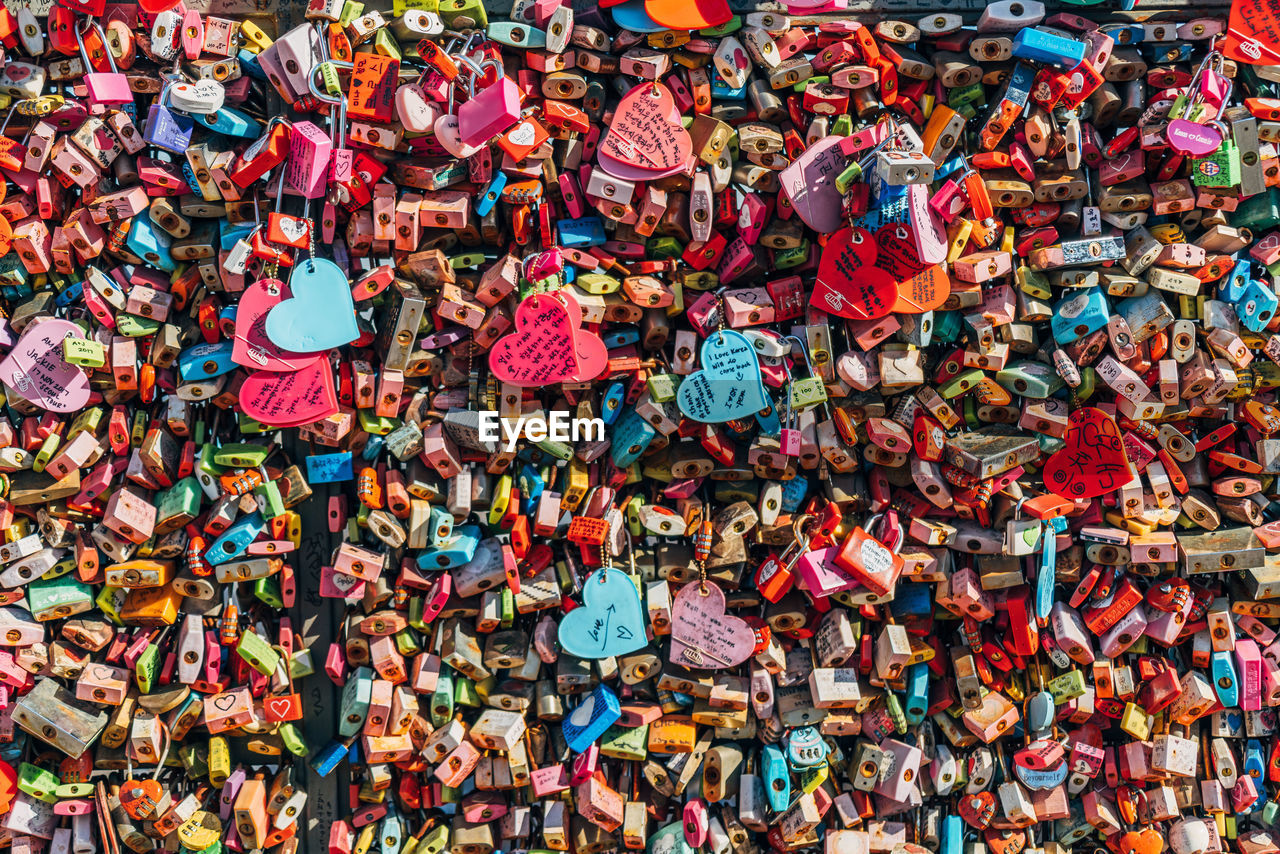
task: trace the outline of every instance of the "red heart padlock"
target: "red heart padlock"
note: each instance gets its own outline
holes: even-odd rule
[[[867,231],[860,228],[843,228],[831,236],[823,250],[816,282],[810,304],[828,313],[857,320],[869,320],[881,318],[889,314],[898,296],[897,282],[889,273],[874,266],[878,253],[876,245]]]
[[[1152,827],[1146,827],[1140,830],[1126,832],[1120,838],[1120,854],[1161,854],[1164,849],[1164,840],[1159,831]]]
[[[970,826],[977,830],[985,830],[990,824],[995,814],[996,808],[996,799],[990,791],[982,791],[961,798],[958,805],[958,810],[962,819]]]
[[[1132,479],[1132,471],[1117,424],[1111,416],[1096,408],[1086,407],[1073,411],[1069,417],[1064,447],[1053,454],[1046,463],[1043,472],[1045,486],[1054,493],[1064,498],[1075,500],[1097,497],[1115,491]]]
[[[133,818],[139,820],[147,820],[153,816],[164,793],[163,788],[158,781],[151,779],[139,780],[129,779],[120,787],[119,798],[122,808]]]

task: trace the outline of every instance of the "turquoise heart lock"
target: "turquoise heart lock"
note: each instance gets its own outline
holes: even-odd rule
[[[320,352],[348,344],[359,336],[350,286],[346,276],[336,264],[326,259],[313,257],[297,264],[290,275],[289,286],[292,297],[277,304],[268,313],[265,327],[268,338],[278,347],[300,353]]]
[[[722,423],[752,415],[769,406],[755,350],[745,335],[733,330],[719,330],[711,334],[701,346],[700,355],[702,370],[690,374],[680,385],[677,400],[680,411],[693,420],[706,423]]]
[[[634,584],[625,573],[605,567],[594,571],[586,580],[582,589],[583,604],[562,617],[558,630],[559,643],[564,650],[580,659],[599,659],[623,655],[643,648],[646,644],[645,619],[638,592]]]

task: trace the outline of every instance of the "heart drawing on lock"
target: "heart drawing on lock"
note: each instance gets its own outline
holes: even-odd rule
[[[537,138],[537,132],[534,124],[530,121],[526,120],[518,124],[508,132],[506,136],[508,141],[517,146],[532,146],[535,142]]]
[[[711,333],[699,350],[702,369],[687,376],[680,384],[677,399],[679,410],[693,420],[706,423],[721,423],[753,415],[769,406],[761,375],[757,354],[749,340],[740,332],[727,329]]]
[[[220,711],[228,711],[236,705],[238,698],[236,694],[232,693],[224,693],[213,698],[212,702],[215,708]]]
[[[298,353],[320,352],[345,345],[360,337],[354,310],[354,303],[347,277],[334,262],[315,257],[296,263],[288,283],[292,297],[279,303],[268,311],[265,328],[267,336],[278,348]]]
[[[636,587],[626,574],[618,570],[596,569],[582,585],[583,604],[564,615],[559,622],[558,635],[560,646],[575,657],[586,659],[598,659],[624,655],[642,648],[647,644],[644,614]]]
[[[608,357],[602,341],[594,333],[580,329],[582,314],[576,302],[566,291],[530,295],[516,307],[514,331],[500,339],[489,352],[490,369],[501,381],[523,387],[538,387],[562,381],[580,382],[595,378],[605,369]]]
[[[1046,487],[1055,494],[1071,501],[1107,495],[1132,480],[1133,473],[1118,426],[1113,418],[1101,410],[1093,407],[1084,407],[1070,413],[1063,447],[1050,456],[1043,469],[1043,479]]]
[[[18,341],[0,364],[0,380],[20,397],[43,409],[55,412],[70,412],[80,409],[88,402],[90,391],[88,376],[78,367],[63,360],[63,342],[67,337],[84,338],[83,329],[70,321],[54,318],[34,320],[24,329]]]
[[[724,669],[736,666],[752,656],[756,640],[755,632],[744,620],[726,614],[724,592],[712,582],[694,582],[683,586],[673,601],[671,609],[671,637],[670,660],[674,663],[697,669]]]
[[[593,692],[584,701],[574,708],[568,719],[570,724],[579,729],[585,729],[590,723],[595,716],[596,696]]]
[[[240,407],[246,415],[272,427],[290,427],[313,423],[338,412],[338,405],[332,370],[327,358],[319,358],[311,364],[292,372],[256,371],[244,381],[240,391]]]
[[[306,238],[310,231],[311,226],[308,220],[289,216],[276,217],[275,224],[290,245],[298,246]]]
[[[297,371],[322,358],[324,353],[296,353],[279,348],[268,337],[265,330],[266,318],[271,309],[292,296],[286,284],[276,279],[262,279],[252,284],[242,293],[235,319],[232,359],[235,363],[253,370],[277,372]]]
[[[293,709],[292,698],[285,696],[274,696],[272,697],[267,697],[264,703],[264,711],[269,717],[269,719],[281,721],[287,720]]]
[[[811,305],[827,313],[856,320],[874,320],[888,315],[898,295],[897,281],[888,273],[874,266],[879,250],[866,229],[845,227],[833,234],[822,249],[816,283],[810,298]]]
[[[670,91],[660,83],[650,82],[633,87],[622,99],[614,113],[614,117],[598,148],[598,164],[609,174],[630,180],[651,180],[683,171],[692,153],[692,139],[680,122],[680,115]]]

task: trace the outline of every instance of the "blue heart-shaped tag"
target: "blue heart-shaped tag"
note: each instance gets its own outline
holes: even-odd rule
[[[599,659],[627,654],[642,648],[647,644],[644,615],[638,592],[633,582],[623,572],[598,569],[588,577],[582,588],[583,605],[574,609],[561,618],[558,629],[559,646],[574,656],[585,659]]]
[[[755,414],[769,406],[755,349],[745,335],[733,330],[720,330],[711,334],[701,347],[700,358],[702,369],[686,377],[679,387],[677,402],[681,412],[693,420],[706,423],[722,423]]]
[[[268,339],[278,347],[298,353],[312,353],[346,345],[359,336],[350,285],[346,276],[336,264],[326,259],[311,258],[296,264],[288,282],[292,296],[273,307],[267,315],[265,329]]]

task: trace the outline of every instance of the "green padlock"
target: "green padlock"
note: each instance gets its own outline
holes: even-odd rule
[[[55,803],[58,799],[56,792],[59,785],[59,779],[57,775],[47,770],[23,761],[19,768],[17,786],[21,791],[38,800],[48,803]]]
[[[676,399],[679,383],[679,376],[668,373],[651,374],[647,380],[647,386],[651,396],[656,402],[666,402]]]
[[[791,411],[796,412],[827,403],[828,397],[826,389],[821,378],[815,375],[805,342],[794,336],[787,336],[786,340],[798,345],[805,362],[809,376],[802,378],[790,377],[788,404]]]
[[[267,641],[263,639],[253,631],[245,631],[242,635],[236,649],[238,655],[255,670],[264,675],[269,676],[275,673],[280,661],[280,656]]]
[[[1192,181],[1196,186],[1215,187],[1230,187],[1238,184],[1240,180],[1240,154],[1238,146],[1230,137],[1224,134],[1224,141],[1215,152],[1205,157],[1193,160],[1191,172]]]
[[[292,722],[284,722],[278,725],[277,733],[280,737],[286,749],[295,756],[303,757],[309,753],[309,748],[301,733]]]

